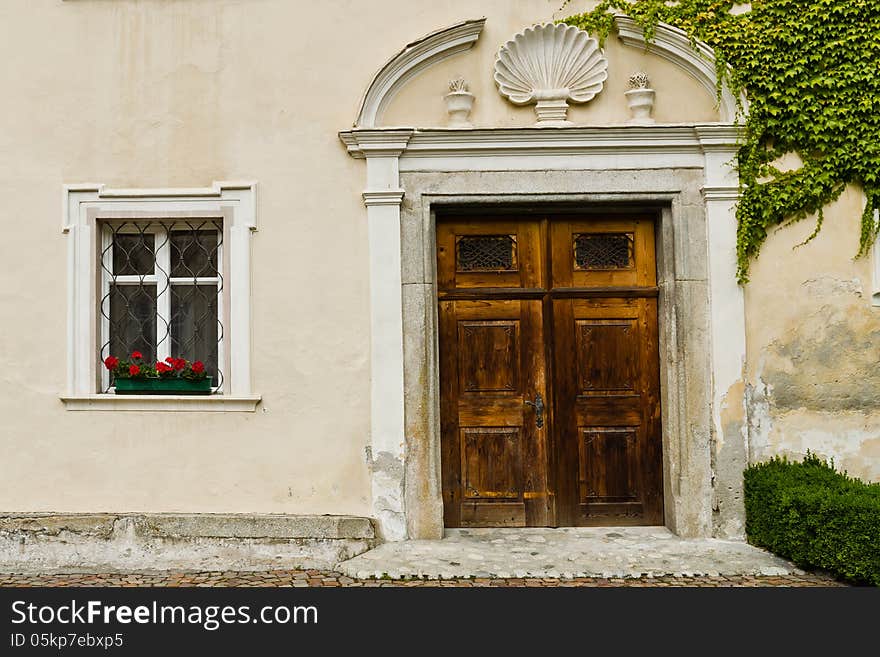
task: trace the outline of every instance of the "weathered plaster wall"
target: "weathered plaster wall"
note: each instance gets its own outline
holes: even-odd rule
[[[751,282],[746,289],[748,360],[746,398],[750,416],[749,443],[751,460],[760,460],[776,454],[800,457],[808,450],[829,458],[853,475],[872,481],[880,481],[880,370],[877,365],[880,354],[880,308],[871,307],[872,258],[854,259],[859,237],[859,221],[865,201],[859,189],[850,187],[825,213],[824,229],[813,241],[797,249],[792,248],[807,238],[815,227],[815,217],[773,233],[753,266]]]

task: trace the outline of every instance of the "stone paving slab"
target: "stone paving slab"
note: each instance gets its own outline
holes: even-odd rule
[[[443,540],[387,543],[339,564],[336,569],[352,578],[427,578],[431,579],[482,578],[630,578],[692,575],[725,576],[760,575],[774,577],[805,574],[789,562],[744,542],[713,539],[682,539],[663,527],[631,527],[627,528],[491,529],[465,529],[447,530]]]
[[[337,572],[305,570],[283,571],[237,572],[186,572],[107,574],[0,574],[0,587],[28,588],[33,587],[280,587],[307,588],[448,587],[499,588],[548,587],[788,587],[837,587],[845,585],[825,576],[813,574],[770,576],[694,576],[643,578],[580,578],[566,579],[544,578],[485,578],[442,580],[400,580],[354,579]]]

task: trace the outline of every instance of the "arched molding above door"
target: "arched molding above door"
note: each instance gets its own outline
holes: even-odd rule
[[[465,21],[434,32],[408,44],[385,64],[373,78],[362,100],[354,126],[360,128],[371,128],[380,125],[383,113],[397,92],[410,80],[428,68],[452,56],[470,49],[477,41],[483,29],[486,18]]]
[[[714,97],[718,92],[718,78],[714,51],[706,44],[699,41],[693,42],[684,31],[664,23],[658,24],[652,38],[648,41],[642,28],[632,19],[620,13],[614,17],[619,39],[624,45],[639,48],[664,59],[672,63],[698,82]],[[737,98],[726,84],[721,84],[721,96],[718,100],[721,121],[731,123],[736,122],[738,109]],[[744,113],[747,108],[746,99],[741,96],[739,105]]]

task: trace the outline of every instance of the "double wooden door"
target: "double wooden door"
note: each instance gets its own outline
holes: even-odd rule
[[[562,215],[556,218],[455,216],[438,220],[437,235],[441,401],[441,460],[446,527],[652,525],[663,523],[656,274],[653,219],[648,215]]]

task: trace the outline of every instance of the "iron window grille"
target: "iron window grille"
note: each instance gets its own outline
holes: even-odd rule
[[[162,361],[171,356],[204,362],[207,374],[213,378],[214,392],[222,392],[224,378],[222,365],[225,357],[224,333],[223,224],[221,219],[102,221],[101,228],[100,344],[98,357],[102,361],[110,354],[126,360],[133,351],[140,351],[146,364]],[[114,385],[109,372],[102,368],[102,392],[109,392]]]
[[[600,270],[631,269],[633,262],[633,248],[634,244],[633,235],[628,233],[579,233],[574,236],[574,268],[578,270]]]
[[[517,270],[516,251],[517,244],[515,235],[465,235],[457,237],[456,248],[457,246],[456,260],[458,272],[501,272]]]

